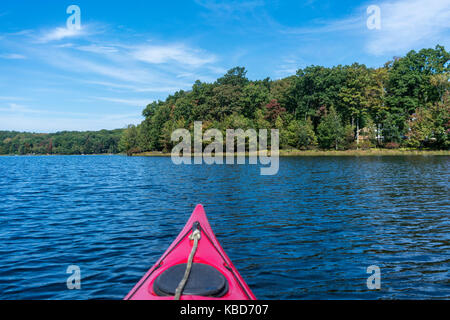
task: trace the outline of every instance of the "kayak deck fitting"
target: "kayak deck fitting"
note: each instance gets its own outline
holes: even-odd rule
[[[150,269],[125,298],[125,300],[174,300],[177,293],[180,300],[257,300],[218,242],[209,223],[202,205],[198,205],[182,231],[155,265]]]

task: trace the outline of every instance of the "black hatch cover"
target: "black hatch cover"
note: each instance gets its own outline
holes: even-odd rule
[[[208,297],[223,297],[228,291],[228,284],[226,279],[218,270],[211,266],[206,264],[194,263],[192,266],[189,278],[183,291],[183,295],[192,295]],[[184,275],[186,268],[186,264],[178,264],[164,271],[154,282],[153,289],[158,296],[174,296],[177,288]]]

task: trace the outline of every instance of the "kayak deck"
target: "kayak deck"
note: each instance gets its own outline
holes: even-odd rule
[[[226,254],[216,238],[209,223],[202,205],[198,205],[184,228],[172,244],[158,261],[144,276],[136,285],[125,298],[125,300],[173,300],[175,296],[166,293],[173,291],[168,289],[169,284],[161,284],[161,282],[167,281],[171,278],[171,274],[180,273],[180,269],[184,272],[184,266],[188,261],[188,257],[191,252],[194,241],[189,239],[195,228],[198,229],[201,235],[193,261],[192,276],[198,279],[189,279],[190,283],[186,286],[186,295],[181,295],[181,300],[255,300],[255,297]],[[201,295],[189,294],[189,291],[194,292],[200,292],[194,287],[200,285],[202,274],[206,278],[211,277],[213,278],[204,280],[210,282],[205,292],[215,292],[212,288],[216,282],[217,288],[216,296],[210,295]],[[165,294],[161,294],[161,288],[165,288]],[[192,290],[187,289],[191,284]],[[224,278],[226,283],[220,280]]]

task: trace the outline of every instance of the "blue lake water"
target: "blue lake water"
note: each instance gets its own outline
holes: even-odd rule
[[[53,156],[49,157],[0,157],[0,299],[122,299],[168,247],[184,225],[196,204],[202,203],[218,239],[258,299],[411,299],[450,298],[450,202],[449,198],[450,157],[328,157],[280,158],[280,172],[274,176],[260,176],[258,165],[174,166],[169,158],[148,158],[113,156]],[[81,290],[68,290],[66,269],[70,264],[81,267]],[[381,289],[373,291],[367,288],[367,266],[376,265],[381,268]]]

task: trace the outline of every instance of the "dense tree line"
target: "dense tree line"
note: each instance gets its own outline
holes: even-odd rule
[[[68,155],[118,153],[119,151],[118,145],[124,129],[118,129],[116,130],[105,130],[93,132],[60,132],[52,134],[44,134],[16,132],[0,131],[0,154],[14,154],[18,155],[41,154],[61,154]]]
[[[423,49],[418,52],[410,51],[405,57],[395,58],[379,68],[369,68],[364,65],[356,63],[349,66],[337,66],[330,68],[319,66],[311,66],[298,70],[295,75],[279,80],[266,79],[255,81],[247,80],[245,68],[235,67],[212,84],[196,81],[190,91],[181,90],[161,101],[150,103],[143,112],[145,120],[138,126],[131,125],[123,132],[119,147],[128,154],[147,151],[170,151],[175,143],[171,141],[171,133],[177,128],[186,128],[192,131],[194,121],[203,121],[204,130],[215,128],[222,130],[241,128],[265,129],[276,128],[280,130],[280,148],[313,149],[346,149],[380,147],[395,148],[401,146],[416,148],[448,149],[450,145],[450,97],[449,93],[450,55],[441,45],[432,49]]]

